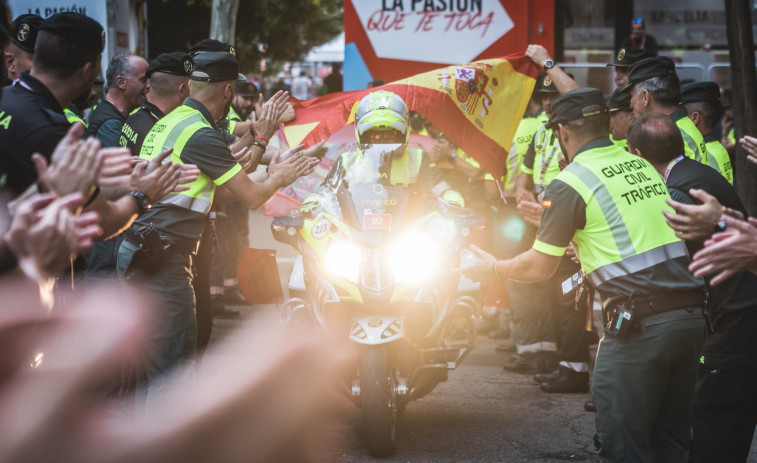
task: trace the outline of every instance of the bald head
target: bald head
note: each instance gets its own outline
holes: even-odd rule
[[[659,113],[650,113],[636,117],[629,126],[627,136],[629,151],[635,154],[637,149],[639,155],[654,165],[664,165],[679,156],[684,154],[684,143],[679,129],[669,116]]]

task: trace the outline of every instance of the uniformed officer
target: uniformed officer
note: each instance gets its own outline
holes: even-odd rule
[[[99,71],[100,56],[104,46],[105,34],[100,24],[85,15],[66,12],[56,14],[43,21],[39,29],[32,72],[22,72],[14,86],[4,90],[0,109],[0,175],[6,176],[9,189],[17,196],[37,179],[36,170],[30,156],[36,152],[41,154],[49,161],[55,147],[70,128],[62,109],[82,93],[88,93]]]
[[[719,121],[723,111],[721,106],[719,86],[714,82],[696,82],[682,85],[681,92],[682,100],[694,124],[701,133],[706,144],[708,165],[723,175],[733,185],[733,171],[729,155],[717,137],[716,132],[716,126]]]
[[[754,290],[757,285],[757,276],[748,270],[737,271],[709,289],[712,328],[699,358],[699,371],[694,401],[692,462],[734,461],[746,462],[757,423],[757,400],[753,387],[757,379],[757,359],[753,354],[757,349],[757,297]],[[665,180],[673,198],[687,204],[711,199],[690,196],[692,188],[712,196],[717,203],[711,212],[699,215],[710,218],[702,233],[696,236],[686,229],[685,235],[690,252],[693,256],[721,225],[713,225],[721,220],[722,206],[746,215],[746,210],[733,187],[716,171],[683,156],[683,142],[674,124],[662,114],[649,114],[636,119],[629,130],[629,146],[655,166]],[[668,220],[675,220],[674,229],[678,226],[681,215],[685,216],[686,205],[672,203],[681,214],[669,214]],[[712,94],[712,85],[703,86]]]
[[[114,56],[111,60],[106,71],[106,91],[105,96],[90,114],[88,120],[87,135],[96,137],[101,143],[103,147],[114,147],[119,146],[122,126],[131,112],[136,109],[145,99],[150,87],[146,74],[148,63],[144,58],[133,55],[120,54]]]
[[[13,23],[13,28],[10,39],[10,43],[4,52],[4,60],[8,75],[11,80],[17,79],[23,71],[31,71],[34,54],[34,49],[38,32],[43,19],[39,15],[33,14],[23,14],[16,18]]]
[[[251,210],[260,207],[280,188],[292,183],[298,176],[309,174],[318,160],[299,156],[294,153],[270,166],[268,177],[259,183],[254,183],[234,159],[224,137],[218,130],[215,122],[226,116],[233,98],[238,71],[237,57],[227,52],[203,52],[193,57],[189,98],[180,106],[156,123],[145,138],[140,155],[142,159],[152,159],[165,149],[172,148],[172,162],[195,164],[202,172],[186,191],[171,194],[140,217],[126,233],[118,253],[118,272],[125,277],[141,277],[140,285],[152,290],[158,298],[148,339],[144,368],[146,379],[146,397],[148,407],[162,390],[170,388],[171,382],[166,373],[184,361],[189,361],[196,348],[195,298],[191,283],[191,262],[217,189],[222,186],[228,193],[244,202]],[[272,107],[271,117],[262,136],[271,135],[283,105]],[[251,148],[259,156],[263,148],[255,145]]]
[[[238,271],[243,249],[249,246],[249,210],[245,205],[237,201],[233,201],[219,207],[219,212],[223,213],[222,218],[217,221],[217,238],[221,253],[214,253],[212,265],[210,289],[211,299],[211,306],[215,315],[233,316],[236,312],[226,310],[224,303],[242,304],[246,303],[239,286]],[[236,83],[236,92],[227,118],[230,122],[235,124],[247,121],[259,98],[259,92],[256,85],[240,74],[239,78]]]
[[[628,70],[631,65],[640,60],[656,56],[656,54],[648,50],[637,48],[621,48],[615,56],[613,63],[608,64],[606,65],[614,68],[614,82],[617,87],[622,88],[628,84]]]
[[[188,54],[180,52],[162,53],[152,60],[146,70],[145,75],[150,81],[150,90],[146,99],[137,110],[133,112],[123,124],[119,141],[119,145],[129,148],[133,155],[138,156],[145,137],[156,122],[179,106],[189,94],[189,74],[191,70],[191,60]]]
[[[626,92],[622,92],[620,88],[617,88],[606,102],[609,110],[610,120],[610,138],[613,143],[627,151],[627,143],[626,139],[628,127],[633,118],[633,112],[630,105],[630,93]]]
[[[613,145],[608,136],[609,118],[603,95],[596,89],[582,88],[562,94],[553,104],[550,124],[571,162],[546,189],[543,203],[545,210],[533,248],[511,260],[499,260],[479,250],[480,261],[462,272],[476,279],[492,278],[537,281],[545,280],[555,271],[568,246],[572,242],[587,278],[598,291],[604,310],[612,319],[600,344],[594,373],[593,398],[597,411],[597,428],[601,443],[600,458],[603,462],[638,461],[686,461],[691,422],[691,407],[699,353],[704,340],[704,322],[700,309],[703,303],[702,282],[688,272],[689,257],[685,245],[667,225],[662,214],[650,212],[667,209],[668,192],[659,174],[649,163]]]
[[[686,108],[680,106],[681,97],[679,80],[675,70],[675,66],[671,58],[659,56],[640,60],[632,65],[629,70],[629,83],[623,88],[623,92],[629,92],[631,96],[631,105],[634,115],[640,115],[652,112],[660,112],[670,116],[679,128],[685,143],[686,156],[701,162],[707,165],[706,147],[702,135],[688,116]]]

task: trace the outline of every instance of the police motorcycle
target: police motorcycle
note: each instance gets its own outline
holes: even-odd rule
[[[276,216],[271,227],[276,240],[294,246],[301,254],[289,279],[290,298],[285,305],[286,318],[312,324],[330,336],[349,339],[359,350],[358,360],[340,377],[340,388],[362,411],[363,438],[371,456],[387,456],[395,453],[397,420],[407,404],[428,394],[457,367],[473,347],[476,333],[474,321],[480,310],[477,300],[478,285],[449,270],[465,263],[466,239],[471,230],[482,227],[485,220],[466,209],[453,206],[437,197],[406,184],[391,185],[387,173],[396,150],[405,150],[405,145],[392,144],[339,146],[340,155],[321,186],[304,202],[299,215]],[[356,152],[361,153],[361,166],[346,165]]]

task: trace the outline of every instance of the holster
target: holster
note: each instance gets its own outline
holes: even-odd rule
[[[168,252],[173,252],[183,254],[196,254],[199,240],[179,239],[173,238],[159,232],[152,223],[136,228],[133,227],[128,229],[124,232],[124,239],[136,246],[138,250],[135,254],[135,259],[138,255],[141,260],[155,261],[159,260]]]
[[[608,321],[604,331],[609,336],[623,338],[640,331],[642,320],[653,315],[681,309],[698,307],[704,314],[708,299],[707,292],[703,287],[686,291],[678,291],[663,295],[639,298],[632,298],[626,303],[618,303],[608,308],[606,317]]]

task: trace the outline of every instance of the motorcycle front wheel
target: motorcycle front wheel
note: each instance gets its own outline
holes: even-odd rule
[[[360,392],[364,438],[369,454],[374,457],[384,457],[392,455],[396,450],[396,431],[398,412],[394,374],[394,370],[391,366],[389,351],[389,346],[369,346],[362,352],[360,367],[361,388]]]

